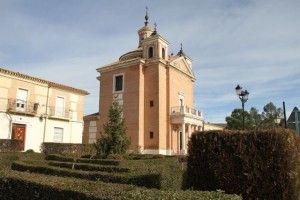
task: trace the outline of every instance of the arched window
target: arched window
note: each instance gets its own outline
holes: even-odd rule
[[[165,59],[165,48],[162,48],[162,58]]]
[[[153,47],[149,47],[148,52],[148,58],[152,58],[153,56]]]

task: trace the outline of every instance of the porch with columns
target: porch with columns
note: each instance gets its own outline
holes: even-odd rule
[[[177,107],[171,109],[171,116],[172,132],[173,134],[177,134],[177,139],[176,154],[183,154],[183,155],[187,153],[187,149],[188,141],[194,131],[201,131],[203,128],[203,122],[202,113],[194,109],[185,106],[185,107],[182,106],[178,109]],[[173,148],[174,150],[174,145]]]

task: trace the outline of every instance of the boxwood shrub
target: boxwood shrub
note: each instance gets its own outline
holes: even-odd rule
[[[51,166],[61,167],[64,168],[80,170],[89,171],[96,171],[113,172],[128,172],[130,171],[129,168],[121,167],[117,166],[113,166],[105,165],[104,166],[92,164],[86,163],[78,163],[64,162],[50,161],[47,163]]]
[[[161,175],[153,173],[141,174],[123,174],[99,172],[94,172],[73,170],[54,167],[48,166],[37,166],[19,161],[13,163],[11,167],[13,170],[22,171],[26,171],[43,174],[49,175],[53,175],[67,177],[71,177],[89,180],[99,180],[103,182],[133,184],[138,186],[142,186],[150,188],[161,188]]]
[[[292,130],[281,129],[274,130],[242,131],[216,131],[200,132],[193,134],[189,143],[188,161],[187,168],[187,186],[194,189],[201,190],[212,190],[221,189],[228,193],[242,194],[243,198],[248,199],[284,199],[295,200],[300,199],[299,193],[300,189],[299,162],[300,155],[299,148],[299,139]]]
[[[85,163],[89,163],[103,165],[120,165],[121,160],[104,159],[95,159],[79,158],[77,159],[56,154],[49,154],[51,155],[46,155],[45,158],[47,160],[59,161],[64,162],[70,162]]]
[[[132,200],[130,199],[139,200],[164,199],[181,199],[190,200],[194,199],[209,200],[240,200],[241,198],[236,195],[229,195],[222,192],[181,191],[162,191],[155,189],[149,189],[137,187],[132,185],[120,184],[114,184],[84,180],[72,178],[49,176],[24,172],[10,171],[0,171],[0,199],[11,200],[19,199],[26,200],[38,200],[61,199],[84,200]]]

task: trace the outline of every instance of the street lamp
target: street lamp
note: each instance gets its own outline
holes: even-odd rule
[[[237,85],[236,89],[235,87],[236,93],[241,101],[242,103],[242,108],[243,112],[242,116],[243,122],[243,131],[245,127],[245,121],[244,110],[244,106],[245,102],[247,102],[249,94],[250,93],[246,90],[242,90],[242,87],[239,85]]]

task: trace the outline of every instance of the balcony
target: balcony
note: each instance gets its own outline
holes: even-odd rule
[[[15,113],[20,114],[29,115],[33,116],[36,115],[39,107],[39,103],[30,102],[17,99],[8,99],[7,108],[7,112],[11,113]]]
[[[48,114],[49,118],[57,119],[66,120],[70,120],[70,113],[69,109],[64,108],[60,107],[56,107],[52,106],[54,107],[49,107],[49,112]]]
[[[196,124],[200,123],[203,119],[202,112],[194,108],[186,106],[178,106],[176,107],[171,107],[171,119],[172,123],[178,124],[185,123],[191,123]]]

